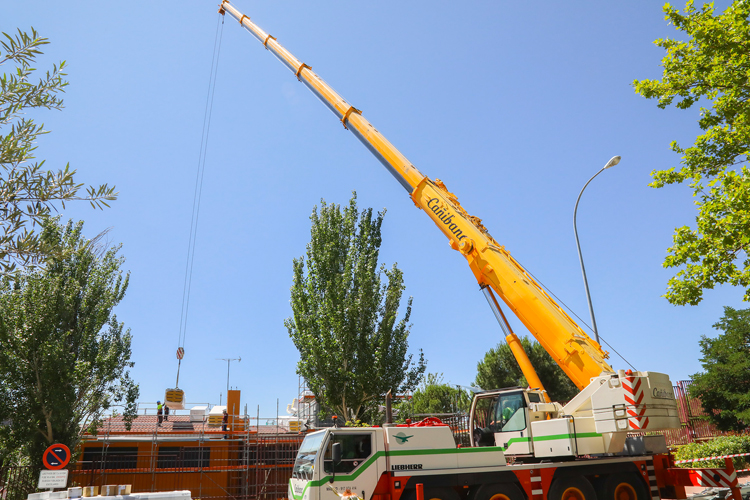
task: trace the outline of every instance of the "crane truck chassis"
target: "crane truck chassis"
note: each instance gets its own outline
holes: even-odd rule
[[[465,257],[501,327],[530,387],[496,390],[475,396],[471,412],[471,447],[456,447],[450,428],[438,421],[428,420],[416,425],[324,430],[307,434],[298,453],[289,486],[289,498],[296,500],[333,500],[337,497],[356,495],[368,500],[415,500],[417,483],[424,485],[427,500],[641,500],[665,498],[685,498],[685,485],[730,487],[735,500],[741,500],[736,475],[730,460],[724,469],[677,469],[662,435],[633,436],[628,433],[680,428],[677,406],[668,375],[655,372],[614,370],[607,362],[608,354],[569,317],[533,277],[493,238],[478,218],[468,214],[442,181],[428,179],[366,119],[305,64],[225,0],[220,4],[219,14],[230,14],[275,56],[339,118],[344,128],[352,132],[406,189],[415,205],[424,211],[447,237],[452,248]],[[537,375],[504,316],[495,294],[508,306],[582,392],[565,405],[550,401]]]
[[[435,418],[413,425],[385,425],[381,427],[349,428],[331,428],[307,434],[298,452],[288,490],[289,500],[332,500],[356,497],[369,500],[416,500],[416,485],[423,484],[425,500],[659,500],[663,498],[686,498],[684,485],[716,485],[731,488],[735,500],[741,500],[736,475],[729,459],[725,469],[677,469],[670,454],[600,457],[581,460],[512,464],[507,463],[502,447],[457,447],[450,428]]]

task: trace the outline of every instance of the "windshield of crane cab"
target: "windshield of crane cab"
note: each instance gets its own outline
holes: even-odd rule
[[[298,479],[309,480],[313,479],[313,469],[315,460],[323,439],[325,435],[325,431],[310,434],[305,437],[298,452],[291,477]]]

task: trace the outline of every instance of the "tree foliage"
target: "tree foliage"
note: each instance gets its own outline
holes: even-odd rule
[[[95,431],[103,412],[115,404],[123,405],[126,418],[134,417],[138,389],[129,376],[131,349],[131,335],[116,318],[112,310],[124,297],[130,277],[120,269],[124,259],[117,254],[120,247],[101,248],[97,240],[87,240],[82,233],[83,223],[60,226],[54,217],[44,222],[40,236],[46,245],[61,249],[62,260],[51,259],[45,266],[2,279],[0,285],[0,421],[10,421],[9,425],[0,427],[0,450],[22,449],[33,462],[40,463],[44,448],[59,441],[74,450],[83,431]]]
[[[320,212],[315,206],[311,216],[311,240],[307,247],[306,258],[294,259],[291,295],[292,317],[285,321],[289,334],[300,353],[297,372],[305,378],[310,389],[324,408],[352,421],[369,419],[377,409],[378,403],[389,389],[395,394],[414,390],[425,369],[423,354],[415,364],[407,351],[412,298],[408,299],[404,316],[396,321],[404,287],[402,271],[394,264],[390,269],[378,264],[383,211],[374,216],[371,208],[358,212],[355,192],[346,208],[321,201]]]
[[[413,414],[425,414],[448,413],[468,412],[471,402],[471,397],[463,390],[456,386],[452,386],[443,382],[443,374],[429,373],[423,379],[421,385],[414,391],[411,408]]]
[[[64,208],[67,200],[88,200],[95,209],[107,206],[106,201],[116,199],[115,189],[104,184],[97,187],[87,186],[85,195],[78,194],[84,186],[74,181],[75,172],[67,164],[63,170],[44,170],[44,161],[33,161],[39,137],[47,133],[42,124],[37,124],[28,114],[40,108],[61,110],[64,103],[60,95],[68,84],[64,77],[65,62],[55,65],[34,83],[35,69],[30,66],[41,52],[40,47],[49,43],[32,28],[30,35],[20,30],[12,36],[3,32],[0,38],[0,66],[11,62],[15,67],[0,77],[0,275],[14,270],[17,265],[26,266],[40,264],[55,249],[46,246],[35,228],[56,209],[55,201]]]
[[[670,184],[687,183],[692,190],[698,210],[695,229],[685,225],[676,229],[663,266],[682,268],[669,281],[665,297],[675,305],[697,305],[702,299],[703,290],[725,283],[745,288],[744,301],[750,301],[750,260],[747,253],[750,240],[750,172],[747,165],[750,141],[750,1],[736,0],[721,15],[715,15],[713,4],[708,3],[698,10],[690,0],[682,13],[667,3],[664,8],[666,20],[687,36],[688,40],[658,39],[655,44],[666,49],[666,54],[662,61],[663,75],[661,80],[635,80],[635,91],[648,99],[656,98],[661,109],[673,104],[680,109],[687,109],[698,103],[709,105],[700,107],[699,125],[702,131],[692,146],[684,147],[672,141],[671,149],[682,156],[680,169],[653,170],[651,187],[660,188]]]
[[[502,343],[495,348],[491,348],[485,355],[484,359],[478,363],[475,385],[486,390],[497,389],[516,386],[527,387],[528,384],[508,344]],[[571,399],[580,392],[573,383],[538,342],[530,340],[526,337],[520,339],[521,343],[547,392],[552,401],[564,402]]]
[[[750,424],[750,309],[736,310],[730,307],[724,307],[724,315],[713,327],[723,332],[715,338],[703,336],[700,342],[702,354],[701,363],[704,371],[692,376],[691,395],[700,399],[709,421],[724,431],[733,430],[738,431],[746,429]]]

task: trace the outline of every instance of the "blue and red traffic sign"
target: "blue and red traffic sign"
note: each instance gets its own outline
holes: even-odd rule
[[[64,468],[69,463],[71,455],[69,448],[63,444],[54,444],[46,449],[43,455],[43,463],[47,469],[54,470],[58,470]]]

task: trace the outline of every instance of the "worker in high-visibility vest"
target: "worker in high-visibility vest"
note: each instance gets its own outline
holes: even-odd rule
[[[163,416],[163,407],[160,401],[157,401],[157,412],[158,426],[162,426]]]

